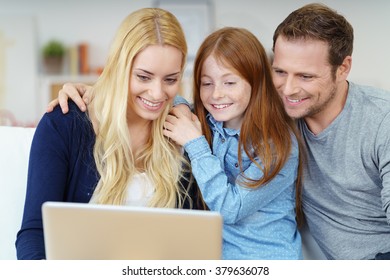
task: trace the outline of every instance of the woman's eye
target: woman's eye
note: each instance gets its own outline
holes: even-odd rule
[[[237,83],[235,82],[225,82],[226,85],[235,85]]]
[[[173,84],[174,84],[179,80],[176,78],[170,78],[166,79],[166,81],[167,83],[172,85]]]
[[[150,80],[149,77],[142,75],[138,74],[137,77],[139,79],[142,81],[146,81]]]

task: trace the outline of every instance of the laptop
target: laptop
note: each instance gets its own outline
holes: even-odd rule
[[[42,206],[43,223],[46,258],[50,260],[56,259],[67,260],[152,260],[203,260],[210,259],[215,260],[221,258],[222,242],[222,216],[216,212],[197,210],[174,209],[104,205],[81,203],[57,202],[45,202]]]

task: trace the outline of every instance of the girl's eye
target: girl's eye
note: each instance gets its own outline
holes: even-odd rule
[[[201,86],[207,87],[213,84],[210,82],[203,82],[202,81]]]

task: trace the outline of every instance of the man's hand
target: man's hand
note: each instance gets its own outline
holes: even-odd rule
[[[90,97],[89,91],[91,88],[91,86],[79,83],[66,83],[58,93],[58,97],[50,102],[47,107],[47,112],[52,112],[55,106],[60,105],[63,113],[65,114],[69,111],[68,104],[68,100],[69,98],[74,101],[76,105],[80,108],[81,111],[86,111],[86,105],[88,105],[90,101],[89,99]]]

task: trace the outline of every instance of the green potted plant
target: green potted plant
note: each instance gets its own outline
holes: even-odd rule
[[[65,47],[62,42],[61,42],[57,40],[50,40],[43,46],[42,53],[43,56],[46,73],[51,74],[59,74],[62,72],[63,58],[65,54]]]

